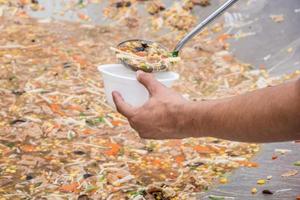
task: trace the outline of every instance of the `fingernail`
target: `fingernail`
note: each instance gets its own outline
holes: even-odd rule
[[[116,91],[112,91],[112,95],[114,96],[118,95],[118,92]]]

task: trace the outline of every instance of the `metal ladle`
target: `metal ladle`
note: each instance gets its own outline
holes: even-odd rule
[[[232,6],[232,5],[238,1],[239,0],[228,0],[216,10],[200,23],[181,40],[178,43],[175,48],[173,52],[172,51],[173,56],[178,56],[179,52],[187,42],[191,39],[211,22],[224,12],[226,10]],[[124,60],[120,59],[123,65],[135,71],[140,70],[142,70],[148,72],[155,72],[167,70],[166,69],[165,65],[159,68],[148,68],[148,69],[137,67],[139,66],[134,66],[128,63]],[[130,39],[132,40],[127,40],[120,43],[118,46],[119,47],[123,45],[127,42],[130,42],[137,41],[141,43],[149,44],[154,43],[154,42],[146,40],[136,39]],[[166,48],[161,45],[159,45],[159,47],[165,49],[163,50],[167,50]]]

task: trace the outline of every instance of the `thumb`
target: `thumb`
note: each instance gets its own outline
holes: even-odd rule
[[[150,95],[154,95],[154,94],[159,92],[159,91],[165,87],[165,86],[155,79],[153,75],[149,73],[146,73],[142,71],[137,71],[137,79],[140,83],[144,85],[147,90],[149,91]]]
[[[113,100],[116,106],[117,111],[127,118],[128,118],[134,115],[134,108],[130,105],[126,103],[119,92],[113,91],[112,96],[113,96]]]

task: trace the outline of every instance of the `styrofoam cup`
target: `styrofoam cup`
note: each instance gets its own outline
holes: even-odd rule
[[[107,102],[112,106],[115,107],[112,97],[112,91],[118,91],[122,96],[126,102],[133,106],[140,106],[144,104],[149,98],[149,93],[143,85],[137,81],[136,76],[136,72],[133,71],[125,67],[121,64],[105,64],[107,65],[102,65],[97,68],[101,73],[103,78],[104,84],[105,93]],[[153,73],[156,79],[167,87],[171,87],[174,81],[178,79],[179,75],[177,73],[168,71],[169,72],[163,72]]]

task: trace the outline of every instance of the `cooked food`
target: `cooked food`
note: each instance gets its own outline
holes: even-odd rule
[[[158,43],[146,41],[136,40],[131,40],[120,44],[117,48],[110,48],[115,52],[117,57],[126,65],[128,65],[135,70],[142,70],[146,72],[161,71],[166,71],[173,64],[179,61],[180,59],[179,57],[168,51],[160,45]]]

